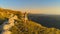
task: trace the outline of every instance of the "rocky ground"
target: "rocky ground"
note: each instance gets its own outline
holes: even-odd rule
[[[23,17],[23,13],[20,12],[18,11],[13,11],[14,10],[2,9],[0,8],[0,19],[4,21],[2,23],[0,23],[1,24],[1,28],[0,28],[0,34],[2,31],[3,30],[3,26],[2,25],[4,23],[7,21],[7,24],[11,24],[11,23],[14,23],[14,26],[11,27],[11,28],[9,28],[9,31],[6,33],[9,34],[8,32],[10,31],[11,33],[10,34],[60,34],[60,30],[55,28],[48,28],[41,25],[41,24],[38,24],[37,23],[29,20],[26,20],[26,24]],[[15,16],[17,16],[17,19],[13,19],[9,21],[10,18],[10,16],[11,18]],[[14,22],[12,22],[13,20]],[[9,25],[8,27],[10,27]],[[10,15],[13,14],[13,15]],[[13,16],[11,17],[11,16]],[[15,18],[16,18],[16,17]],[[7,20],[6,20],[7,19]],[[11,21],[11,22],[10,21]],[[5,34],[5,33],[4,34]]]

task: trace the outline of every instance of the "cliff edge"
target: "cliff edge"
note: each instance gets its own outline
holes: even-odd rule
[[[38,23],[29,20],[26,20],[26,22],[24,21],[24,18],[23,15],[25,14],[19,11],[13,11],[13,10],[9,10],[9,9],[2,9],[0,8],[0,20],[1,21],[0,24],[2,27],[0,28],[1,30],[0,30],[0,33],[4,33],[5,34],[4,31],[6,32],[6,34],[60,34],[60,30],[55,28],[47,28],[47,27],[42,26],[41,24],[38,24]],[[4,27],[5,25],[9,25],[10,24],[10,26],[7,27],[10,27],[9,29],[6,29],[4,30]],[[8,32],[11,32],[11,33],[8,33]],[[15,18],[13,19],[13,18]],[[4,24],[5,23],[5,25]],[[11,26],[11,27],[10,26]],[[8,31],[8,32],[7,32]]]

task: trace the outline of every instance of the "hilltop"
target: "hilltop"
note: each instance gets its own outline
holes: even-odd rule
[[[11,17],[16,16],[17,16],[17,19],[16,20],[14,19],[13,18],[14,22],[14,26],[9,29],[9,31],[13,32],[10,34],[60,34],[60,30],[55,28],[49,28],[42,26],[42,25],[32,21],[28,20],[27,20],[26,24],[23,20],[24,20],[23,15],[25,13],[20,12],[22,11],[17,11],[6,9],[1,9],[0,7],[0,22],[1,20],[0,24],[1,26],[6,20],[8,23],[8,18],[9,20],[12,14],[13,16]],[[0,30],[1,33],[2,30],[4,29]],[[23,18],[23,19],[22,20],[22,18]],[[2,26],[2,27],[3,27],[4,26]]]

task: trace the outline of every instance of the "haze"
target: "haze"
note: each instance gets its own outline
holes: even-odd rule
[[[5,8],[9,9],[18,10],[24,12],[26,11],[31,13],[38,14],[56,14],[60,15],[60,0],[0,0],[0,6],[1,8]]]

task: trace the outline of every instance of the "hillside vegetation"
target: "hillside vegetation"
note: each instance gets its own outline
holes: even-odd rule
[[[5,19],[10,19],[8,18],[12,16],[9,15],[13,14],[15,17],[15,14],[18,18],[19,19],[15,20],[15,24],[11,29],[10,27],[10,31],[13,33],[11,34],[60,34],[60,30],[55,28],[49,28],[45,27],[40,24],[38,24],[35,22],[28,20],[27,20],[26,24],[23,20],[24,20],[23,16],[23,13],[19,11],[15,11],[6,9],[1,9],[0,7],[0,19],[2,22],[0,24],[1,25],[7,20]],[[23,19],[22,19],[22,18],[23,18]]]

